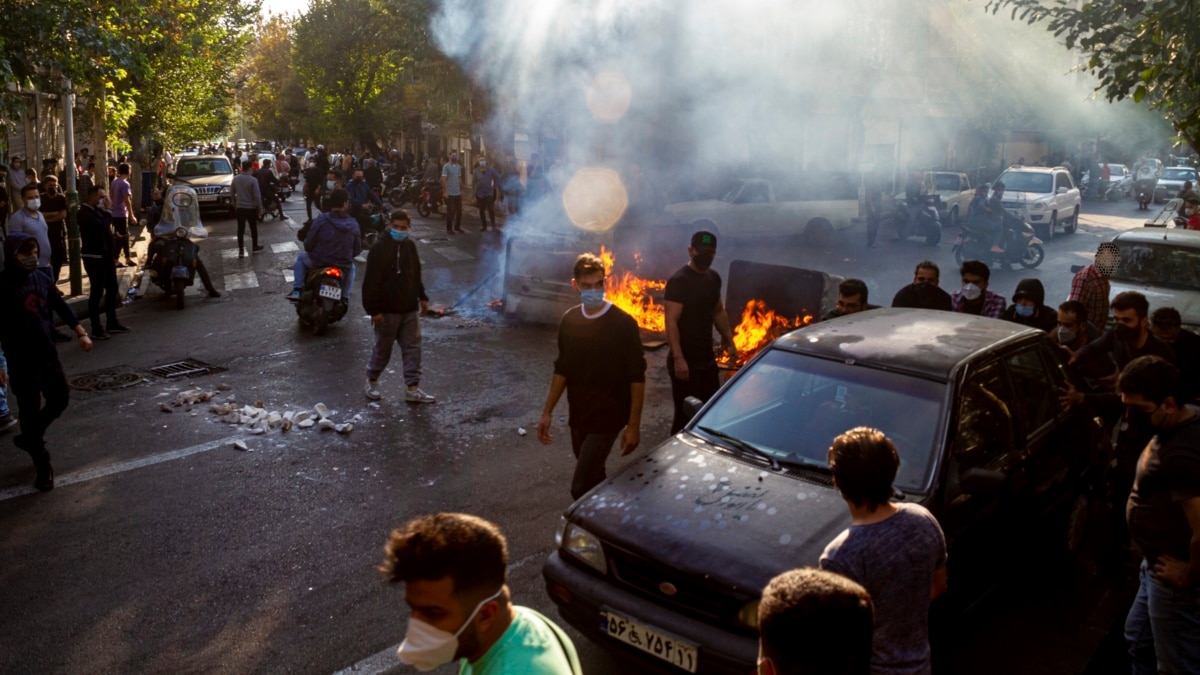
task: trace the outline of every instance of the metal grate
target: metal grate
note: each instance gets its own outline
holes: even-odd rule
[[[147,381],[141,373],[127,366],[119,366],[113,368],[80,375],[69,381],[69,388],[80,391],[99,391],[120,389],[138,384]]]
[[[180,377],[189,377],[199,375],[208,375],[223,371],[226,369],[207,364],[194,359],[186,359],[156,366],[149,368],[150,373],[159,377],[170,379]]]

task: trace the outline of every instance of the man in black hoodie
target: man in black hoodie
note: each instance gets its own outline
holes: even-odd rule
[[[377,401],[382,397],[377,380],[390,361],[393,343],[400,345],[406,389],[405,400],[411,403],[433,403],[436,399],[419,388],[421,376],[421,341],[419,315],[428,311],[428,299],[421,277],[421,264],[415,244],[409,237],[410,217],[402,208],[392,211],[389,225],[384,234],[369,251],[362,291],[364,309],[371,317],[375,334],[375,343],[367,367],[366,397]]]
[[[68,385],[58,356],[54,338],[53,314],[57,313],[75,333],[81,349],[91,351],[92,342],[48,275],[36,273],[39,253],[38,243],[32,236],[20,232],[10,234],[3,247],[6,264],[0,278],[0,343],[8,359],[8,372],[0,371],[0,388],[10,380],[18,407],[21,434],[14,438],[14,444],[31,455],[37,472],[34,487],[44,492],[54,488],[54,474],[43,436],[50,423],[64,412],[68,403]]]
[[[1049,332],[1057,327],[1057,312],[1044,304],[1045,291],[1042,283],[1036,278],[1026,278],[1019,282],[1013,295],[1013,304],[1008,307],[1001,317],[1002,319]]]

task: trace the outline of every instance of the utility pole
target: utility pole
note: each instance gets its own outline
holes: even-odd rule
[[[66,144],[66,159],[67,167],[65,171],[68,208],[67,220],[69,244],[69,268],[70,292],[72,296],[82,295],[81,239],[77,218],[79,207],[79,196],[77,190],[77,174],[75,164],[75,142],[73,118],[74,98],[73,88],[70,78],[64,78],[66,94],[63,98]]]

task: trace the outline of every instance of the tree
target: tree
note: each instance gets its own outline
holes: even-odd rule
[[[1127,2],[1086,2],[1077,7],[1060,2],[1046,4],[1040,0],[989,0],[987,7],[993,14],[1004,8],[1011,8],[1011,18],[1032,24],[1043,23],[1068,49],[1077,50],[1086,58],[1085,67],[1099,79],[1098,89],[1110,102],[1130,98],[1158,110],[1172,125],[1180,138],[1200,153],[1200,17],[1192,0],[1131,0]]]
[[[291,22],[284,16],[274,15],[257,26],[257,39],[250,47],[240,73],[241,84],[238,94],[238,102],[252,129],[262,137],[276,139],[298,139],[307,136],[310,114],[303,86],[296,78],[292,64],[294,46]]]

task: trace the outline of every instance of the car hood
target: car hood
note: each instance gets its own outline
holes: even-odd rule
[[[737,459],[685,432],[672,438],[589,493],[572,507],[567,518],[608,543],[693,576],[710,580],[745,593],[756,594],[777,574],[799,566],[816,565],[826,545],[851,523],[846,504],[834,488],[764,469]]]
[[[185,177],[177,177],[172,181],[177,184],[191,186],[227,186],[231,185],[233,176],[228,174],[221,174],[219,175],[191,176]]]
[[[1191,290],[1157,287],[1126,280],[1111,278],[1110,283],[1110,292],[1113,297],[1122,292],[1129,291],[1135,291],[1144,295],[1149,302],[1151,307],[1161,307],[1166,306],[1173,307],[1180,312],[1183,324],[1191,326],[1200,326],[1200,292]]]

